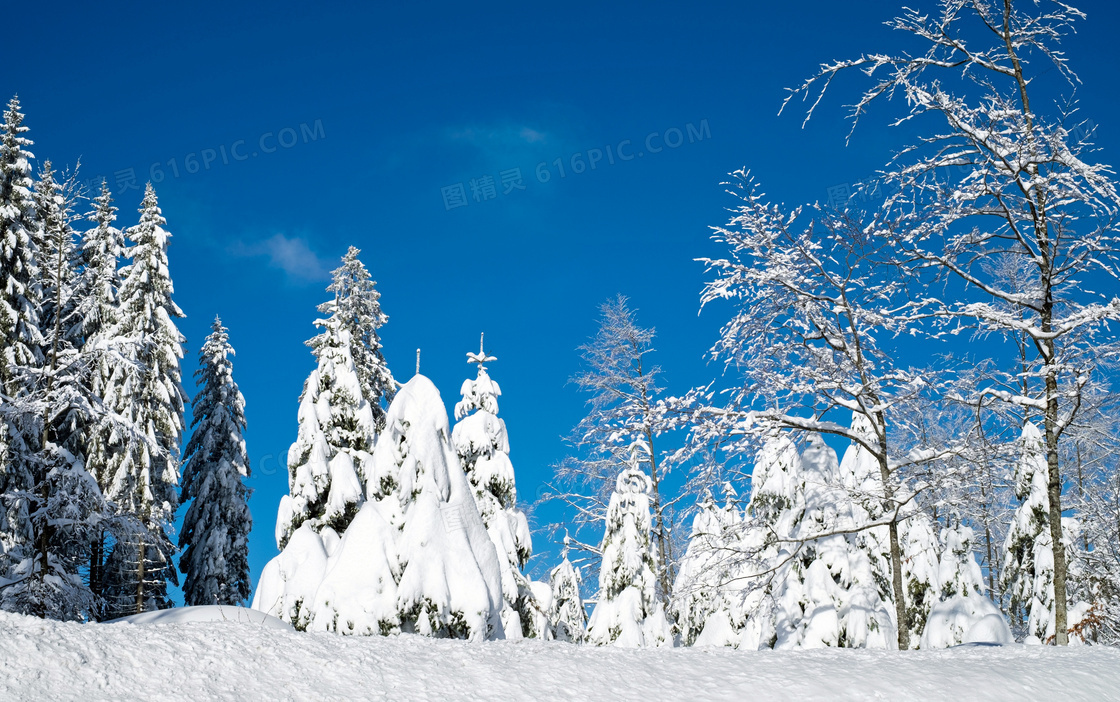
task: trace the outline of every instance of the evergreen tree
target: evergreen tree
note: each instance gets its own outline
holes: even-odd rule
[[[382,403],[386,405],[393,399],[397,384],[388,368],[383,354],[378,329],[388,321],[388,317],[382,312],[379,301],[380,295],[368,271],[358,257],[360,250],[351,246],[343,257],[341,266],[332,272],[332,284],[326,289],[336,296],[318,307],[319,311],[339,321],[341,328],[349,333],[350,351],[363,396],[369,406],[379,430],[383,426],[385,413]]]
[[[743,626],[741,602],[746,583],[737,577],[739,565],[733,555],[735,542],[740,535],[742,518],[735,503],[735,492],[728,483],[724,488],[727,500],[723,507],[718,506],[709,491],[701,499],[685,553],[680,563],[673,589],[675,623],[682,645],[735,645],[739,642],[738,630]]]
[[[4,113],[4,128],[0,140],[0,355],[0,380],[5,394],[11,397],[18,393],[24,380],[17,377],[17,367],[37,366],[42,362],[39,315],[41,300],[38,278],[36,241],[39,228],[36,203],[33,195],[29,161],[34,156],[25,148],[32,144],[32,140],[22,135],[29,130],[24,124],[18,98],[12,97]]]
[[[75,312],[76,336],[81,338],[89,348],[103,339],[105,333],[119,323],[118,296],[121,280],[119,265],[124,246],[124,234],[114,225],[117,209],[113,203],[110,190],[106,182],[102,181],[99,194],[94,200],[94,208],[89,217],[95,225],[82,233],[80,257],[82,265],[76,284],[77,290],[75,294],[79,304]]]
[[[377,476],[395,475],[395,492],[379,498],[372,482],[367,497],[376,499],[388,522],[399,526],[398,556],[401,572],[397,587],[401,629],[434,637],[473,638],[504,637],[500,616],[503,602],[500,559],[481,519],[473,491],[450,444],[446,412],[438,391],[429,379],[417,374],[397,394],[386,417],[386,426],[373,457]]]
[[[44,364],[35,374],[35,384],[15,402],[23,406],[24,429],[33,428],[40,438],[33,461],[34,486],[29,496],[35,545],[15,569],[23,577],[16,586],[4,589],[2,607],[44,617],[79,620],[94,617],[99,602],[78,571],[89,556],[91,543],[108,515],[108,507],[97,485],[86,470],[82,454],[81,428],[94,412],[88,393],[88,363],[67,332],[74,299],[74,207],[77,196],[73,178],[58,184],[48,161],[35,190],[40,224],[38,236],[40,287],[46,295],[42,305]]]
[[[75,309],[70,337],[80,341],[82,351],[89,365],[89,399],[95,406],[103,398],[109,398],[114,369],[120,365],[121,347],[111,332],[119,324],[118,294],[121,282],[120,260],[125,247],[123,232],[114,225],[117,209],[113,204],[110,190],[106,182],[102,181],[99,194],[94,200],[94,208],[89,216],[95,225],[83,232],[80,255],[82,264],[76,282]],[[115,434],[127,433],[134,428],[119,426],[112,416],[102,412],[93,417],[84,430],[83,443],[87,469],[104,489],[109,489],[112,477],[109,473]],[[89,583],[95,596],[100,596],[103,582],[104,536],[99,533],[94,538],[90,554]]]
[[[179,566],[186,577],[183,589],[186,605],[226,604],[233,605],[245,602],[250,593],[248,554],[248,536],[252,523],[247,503],[249,492],[243,482],[250,472],[243,433],[245,428],[244,399],[233,378],[232,356],[234,352],[228,341],[227,331],[216,316],[212,329],[200,352],[200,367],[196,374],[200,390],[192,402],[192,435],[185,448],[181,502],[191,501],[183,522],[179,543],[182,553]]]
[[[582,577],[579,569],[570,562],[568,554],[570,540],[566,535],[561,563],[550,571],[551,600],[548,614],[554,640],[579,644],[583,642],[586,636],[586,628],[587,616],[581,594]]]
[[[37,210],[32,191],[29,160],[34,157],[27,149],[33,142],[24,135],[27,131],[17,97],[12,97],[4,113],[3,133],[0,137],[0,432],[3,436],[4,459],[0,465],[0,578],[15,580],[23,578],[11,571],[29,555],[33,536],[31,517],[31,492],[34,487],[39,436],[33,410],[29,412],[25,400],[34,383],[32,371],[42,363],[39,321],[41,302],[35,242],[38,236]]]
[[[119,292],[119,320],[106,334],[119,346],[120,359],[116,360],[103,399],[111,411],[127,419],[137,434],[118,432],[108,457],[102,489],[122,514],[133,517],[136,523],[114,535],[116,541],[106,575],[115,614],[171,606],[166,593],[167,580],[178,581],[171,559],[174,548],[165,531],[178,506],[179,443],[183,425],[184,401],[180,367],[183,338],[173,319],[185,316],[172,299],[173,289],[166,252],[169,236],[153,187],[148,183],[140,208],[140,221],[126,233],[133,244],[126,253],[133,261],[120,271],[123,278]]]
[[[1020,457],[1016,464],[1013,476],[1016,496],[1021,502],[1015,511],[1004,545],[1002,585],[1010,599],[1008,610],[1013,621],[1020,625],[1025,623],[1034,596],[1036,572],[1035,546],[1041,534],[1048,530],[1047,471],[1039,429],[1028,421],[1023,427],[1019,443]]]
[[[1014,474],[1016,496],[1021,502],[1014,515],[1004,545],[1003,586],[1010,598],[1009,608],[1013,621],[1026,627],[1026,634],[1045,642],[1055,637],[1054,554],[1049,523],[1050,516],[1048,488],[1049,476],[1043,435],[1035,424],[1026,422],[1019,440],[1020,455]],[[1063,518],[1062,530],[1067,562],[1072,562],[1076,540],[1071,533],[1075,528],[1071,520]],[[1071,629],[1079,624],[1080,616],[1078,607],[1070,607],[1067,622]]]
[[[912,646],[919,644],[931,609],[940,599],[940,563],[939,559],[941,548],[935,530],[937,525],[923,512],[918,511],[912,514],[909,519],[901,524],[903,580],[906,594],[907,618],[910,628],[910,641]],[[947,567],[946,575],[952,578]],[[951,562],[947,558],[946,567]]]
[[[598,645],[633,647],[672,645],[672,636],[661,600],[657,594],[658,564],[657,549],[651,538],[650,479],[639,467],[639,452],[636,446],[632,451],[631,465],[619,474],[606,514],[606,529],[601,548],[602,562],[600,573],[599,599],[589,621],[588,640]]]
[[[455,407],[456,424],[452,434],[452,441],[472,489],[484,524],[495,546],[502,571],[502,589],[504,600],[502,618],[506,636],[510,638],[520,636],[544,638],[547,632],[537,630],[534,626],[540,606],[534,597],[529,581],[522,572],[532,552],[531,538],[526,517],[516,505],[517,499],[513,467],[508,456],[509,445],[505,422],[497,417],[500,386],[488,376],[485,364],[498,359],[485,353],[481,339],[479,353],[468,353],[468,362],[477,365],[477,378],[464,381],[461,389],[462,399]]]
[[[835,454],[816,435],[805,455],[800,456],[787,436],[772,437],[759,454],[752,477],[761,472],[764,481],[752,495],[751,513],[773,534],[775,555],[765,554],[772,559],[773,575],[769,602],[750,616],[763,619],[754,626],[762,632],[772,631],[774,648],[854,647],[889,648],[896,645],[896,634],[885,594],[889,579],[880,571],[876,544],[860,510],[843,487],[859,479],[861,459],[848,456],[838,465]]]
[[[324,331],[309,342],[319,365],[305,383],[300,401],[298,437],[288,452],[289,495],[283,497],[278,510],[276,533],[278,546],[283,550],[291,535],[306,521],[317,532],[329,528],[337,535],[345,531],[363,503],[369,460],[374,446],[376,422],[370,404],[365,400],[351,354],[350,334],[336,315],[314,323]]]

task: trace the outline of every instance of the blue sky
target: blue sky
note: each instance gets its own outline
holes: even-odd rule
[[[238,354],[234,371],[247,400],[255,527],[250,547],[254,579],[276,551],[273,536],[276,504],[287,489],[284,456],[295,435],[298,394],[314,362],[306,346],[329,271],[352,243],[376,278],[390,322],[382,331],[387,358],[398,379],[411,376],[419,346],[423,368],[451,406],[463,379],[473,374],[464,359],[485,331],[511,440],[520,494],[530,502],[566,450],[560,438],[581,418],[584,400],[566,380],[578,367],[576,347],[594,332],[598,304],[616,293],[629,295],[642,323],[658,328],[657,357],[672,393],[706,381],[719,371],[702,359],[722,320],[719,309],[697,315],[703,270],[693,259],[716,251],[707,236],[733,202],[720,185],[729,171],[748,165],[776,199],[788,202],[827,200],[830,188],[868,178],[901,141],[882,125],[883,110],[845,146],[840,103],[858,83],[843,84],[806,130],[798,112],[776,115],[785,91],[827,59],[898,48],[901,37],[881,26],[901,3],[875,0],[853,3],[832,0],[779,3],[557,5],[484,3],[419,4],[193,3],[175,9],[156,3],[31,3],[6,13],[5,68],[0,73],[0,95],[20,94],[37,158],[81,165],[85,178],[107,177],[126,226],[133,224],[144,181],[153,178],[173,238],[169,256],[188,346],[184,375],[191,396],[197,351],[215,314],[221,314]],[[1120,12],[1110,0],[1086,0],[1077,4],[1090,15],[1067,50],[1083,80],[1082,115],[1096,122],[1105,162],[1117,162],[1115,37]],[[557,555],[539,536],[535,564],[550,565]],[[460,183],[467,205],[448,208]],[[524,189],[502,183],[518,172]]]

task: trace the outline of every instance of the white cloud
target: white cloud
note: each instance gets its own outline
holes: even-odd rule
[[[270,266],[282,271],[292,279],[303,282],[323,280],[329,277],[328,266],[310,247],[305,239],[298,237],[289,238],[280,232],[265,240],[248,244],[240,242],[234,245],[231,250],[232,255],[243,257],[267,257]]]

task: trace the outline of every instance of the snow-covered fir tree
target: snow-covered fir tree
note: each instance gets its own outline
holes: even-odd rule
[[[759,641],[764,643],[766,630],[771,630],[774,648],[815,648],[822,647],[891,648],[897,646],[894,622],[880,587],[889,581],[878,572],[874,549],[858,509],[842,486],[850,481],[844,467],[859,463],[847,459],[839,464],[833,451],[816,436],[805,456],[799,456],[788,436],[772,437],[761,451],[754,470],[764,475],[764,482],[752,495],[751,513],[769,526],[777,553],[772,558],[774,572],[769,601],[750,616],[763,618],[754,627],[760,631]],[[772,617],[772,630],[765,622]]]
[[[561,563],[550,571],[550,581],[551,599],[549,605],[548,617],[552,630],[552,635],[555,640],[579,644],[586,638],[587,615],[581,594],[582,576],[579,568],[571,563],[569,556],[570,537],[565,536]]]
[[[178,581],[171,559],[174,547],[165,531],[178,506],[179,446],[183,426],[184,400],[180,366],[184,339],[173,319],[185,316],[172,299],[174,291],[167,260],[168,234],[154,189],[149,182],[141,203],[139,223],[126,232],[132,243],[126,253],[133,260],[120,271],[123,278],[118,295],[119,320],[107,333],[119,346],[121,357],[114,362],[113,372],[104,390],[104,401],[111,411],[125,418],[138,434],[117,433],[106,461],[102,490],[123,514],[136,519],[131,528],[118,533],[106,572],[110,610],[117,613],[168,607],[167,580]]]
[[[33,142],[24,135],[27,131],[18,98],[12,97],[4,113],[3,133],[0,137],[0,343],[0,380],[6,395],[15,396],[24,380],[17,378],[17,367],[34,366],[42,362],[40,328],[41,291],[39,287],[36,242],[40,226],[32,186],[30,160],[34,156],[27,149]]]
[[[398,391],[386,415],[386,424],[373,455],[365,501],[341,537],[327,526],[317,532],[308,521],[295,528],[281,554],[265,567],[252,606],[290,621],[298,627],[349,634],[386,634],[402,631],[432,636],[477,639],[503,637],[501,571],[494,546],[479,515],[474,495],[451,444],[446,409],[435,387],[426,377],[417,375]]]
[[[12,97],[4,113],[3,133],[0,137],[0,433],[3,439],[4,460],[0,462],[0,576],[5,583],[25,577],[11,572],[29,556],[34,535],[30,517],[31,495],[37,468],[35,457],[40,439],[34,419],[35,413],[24,401],[12,403],[27,396],[34,381],[28,371],[42,364],[40,329],[41,290],[38,278],[36,241],[39,226],[32,188],[30,160],[33,156],[27,149],[31,144],[17,97]]]
[[[323,331],[309,342],[319,365],[305,382],[300,402],[298,435],[288,452],[289,494],[282,498],[277,515],[276,536],[278,546],[283,549],[291,536],[303,524],[308,521],[315,532],[330,528],[336,535],[346,530],[363,503],[369,462],[374,445],[376,426],[372,407],[365,399],[352,356],[350,335],[336,315],[314,322]]]
[[[984,593],[983,574],[974,554],[974,536],[971,528],[954,518],[949,526],[942,528],[940,539],[941,550],[935,583],[938,590],[938,601],[933,604],[926,617],[921,635],[920,648],[925,649],[945,647],[974,642],[1010,643],[1012,639],[1010,629],[1002,612]]]
[[[910,640],[912,647],[919,642],[931,609],[940,600],[939,559],[941,548],[936,531],[938,526],[925,512],[914,510],[911,516],[901,524],[901,536],[903,555],[903,577],[910,630]]]
[[[322,303],[318,308],[321,313],[339,321],[341,328],[349,334],[351,356],[364,398],[369,406],[379,430],[383,425],[385,412],[383,403],[387,406],[395,394],[397,385],[386,363],[378,330],[388,321],[388,316],[380,309],[380,295],[370,274],[358,257],[360,250],[352,245],[342,259],[342,265],[332,272],[332,284],[326,289],[334,294],[334,299]]]
[[[34,384],[14,401],[23,411],[23,431],[33,428],[39,437],[31,469],[34,485],[29,494],[34,543],[12,573],[20,578],[17,584],[3,590],[0,607],[51,618],[85,620],[98,613],[98,601],[79,571],[87,561],[93,540],[108,516],[108,507],[95,481],[85,469],[82,451],[82,428],[97,409],[88,392],[88,363],[70,335],[70,319],[74,304],[74,213],[77,196],[72,177],[59,184],[48,161],[36,186],[40,289],[44,294],[41,318],[44,362],[34,375]]]
[[[1015,466],[1014,479],[1016,497],[1021,501],[1012,519],[1003,548],[1003,587],[1009,598],[1008,608],[1013,620],[1025,627],[1026,635],[1045,642],[1055,636],[1054,557],[1049,525],[1050,514],[1048,498],[1049,471],[1047,466],[1044,439],[1037,426],[1028,421],[1024,424],[1018,446],[1020,456]],[[1073,521],[1063,517],[1064,546],[1068,556],[1072,556],[1076,541],[1072,533],[1075,528]],[[1082,610],[1070,605],[1068,623],[1071,628],[1079,622]]]
[[[186,605],[240,604],[248,599],[251,590],[248,559],[248,535],[253,523],[247,502],[249,492],[243,482],[250,470],[243,433],[245,428],[244,399],[234,379],[231,356],[235,353],[228,340],[228,332],[217,316],[200,353],[200,366],[196,374],[200,390],[192,402],[192,436],[185,447],[181,502],[190,501],[180,533],[179,545],[183,550],[179,566],[185,577],[183,589]]]
[[[88,394],[92,402],[109,396],[108,390],[114,370],[118,363],[119,345],[110,332],[119,323],[118,294],[121,282],[120,260],[125,247],[123,232],[114,225],[117,209],[114,205],[108,184],[103,180],[89,217],[94,224],[82,233],[80,249],[81,265],[76,279],[75,306],[71,336],[78,343],[89,367]],[[87,469],[102,487],[108,486],[110,478],[107,472],[114,444],[113,435],[121,430],[120,423],[105,412],[92,416],[84,430],[83,447]],[[103,579],[104,537],[100,534],[95,536],[90,552],[89,583],[94,595],[100,597]]]
[[[656,545],[651,540],[650,479],[639,466],[639,447],[633,447],[631,465],[620,473],[606,513],[605,533],[601,548],[602,559],[598,599],[589,621],[587,641],[597,644],[636,647],[672,645],[673,638],[657,588],[658,570]]]
[[[471,487],[451,445],[445,407],[436,388],[426,377],[418,375],[401,388],[386,417],[386,427],[373,457],[377,475],[396,474],[396,494],[382,499],[381,505],[388,514],[396,498],[400,500],[399,515],[388,520],[399,525],[398,563],[402,564],[397,596],[402,630],[438,637],[479,638],[503,635],[500,612],[502,608],[501,571],[500,559],[482,521]]]
[[[738,641],[738,631],[743,625],[741,604],[746,583],[735,576],[740,572],[735,546],[742,533],[742,517],[735,501],[736,496],[731,484],[724,484],[726,501],[723,507],[718,506],[710,492],[706,492],[699,503],[686,550],[678,565],[678,570],[673,589],[674,595],[673,609],[676,629],[683,645],[735,645]]]
[[[497,416],[500,386],[488,376],[485,364],[496,361],[497,357],[486,355],[480,338],[479,353],[468,353],[468,362],[477,365],[477,378],[464,381],[461,390],[462,399],[455,407],[456,424],[452,434],[452,442],[471,486],[483,521],[495,546],[502,571],[502,590],[505,604],[502,613],[503,626],[508,638],[520,636],[544,638],[547,632],[534,626],[540,605],[534,597],[529,581],[522,572],[532,552],[531,538],[525,514],[516,506],[517,499],[514,470],[509,458],[509,445],[505,422]]]

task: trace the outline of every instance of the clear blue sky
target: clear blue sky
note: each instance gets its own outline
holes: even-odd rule
[[[153,177],[173,239],[169,257],[188,347],[183,376],[191,396],[197,351],[215,314],[220,314],[238,352],[234,373],[247,399],[255,527],[250,545],[254,582],[274,549],[276,503],[287,490],[284,456],[296,432],[297,397],[314,361],[306,346],[328,274],[349,245],[357,245],[379,285],[390,321],[382,331],[387,358],[398,379],[412,376],[416,347],[423,348],[422,367],[451,406],[470,370],[464,360],[484,330],[495,364],[521,497],[531,502],[565,449],[560,439],[581,417],[584,399],[565,381],[579,366],[575,348],[594,332],[598,304],[618,292],[630,296],[643,324],[658,328],[657,355],[670,390],[678,393],[718,372],[702,360],[722,320],[719,312],[696,315],[704,271],[692,259],[713,252],[708,226],[722,223],[731,200],[719,185],[729,171],[749,165],[776,199],[791,202],[827,200],[830,188],[865,178],[886,160],[899,137],[872,121],[845,147],[839,102],[856,83],[844,85],[805,131],[798,112],[776,116],[784,91],[827,59],[898,47],[901,36],[881,27],[902,2],[829,0],[769,3],[512,4],[312,3],[26,3],[6,11],[1,97],[19,92],[37,157],[71,165],[80,156],[85,178],[108,177],[126,227],[134,223],[144,181]],[[1082,114],[1096,122],[1105,162],[1118,162],[1116,35],[1120,13],[1112,0],[1075,2],[1090,15],[1066,48],[1083,81]],[[503,185],[501,173],[520,169],[524,190]],[[539,563],[552,564],[557,554],[538,536]],[[573,161],[587,163],[600,150],[596,169],[573,173]],[[459,183],[469,204],[453,208],[453,189]],[[932,0],[909,1],[932,10]]]

